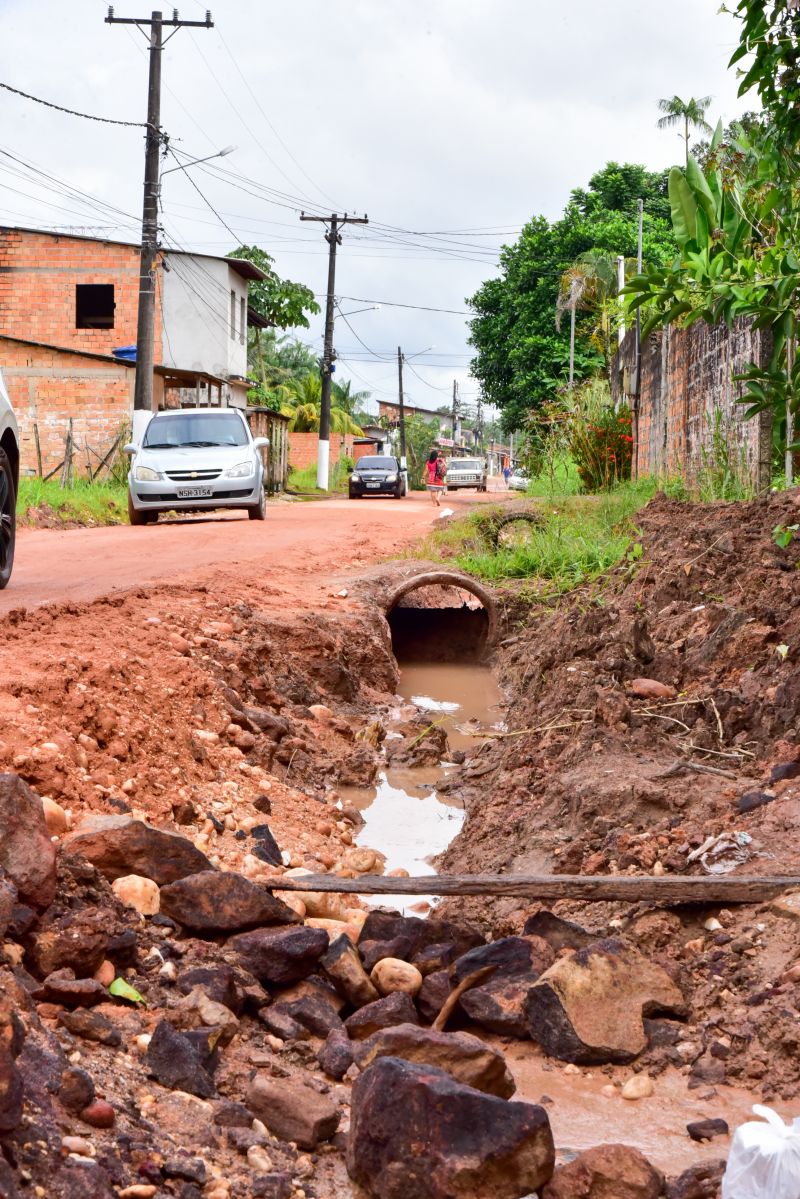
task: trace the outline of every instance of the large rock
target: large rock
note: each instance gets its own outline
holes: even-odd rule
[[[625,1063],[634,1060],[648,1045],[642,1017],[663,1014],[685,1016],[686,1007],[682,994],[663,969],[643,956],[636,948],[621,939],[611,938],[593,944],[569,957],[559,959],[529,990],[526,1005],[529,1033],[550,1056],[580,1064]]]
[[[157,1081],[167,1088],[183,1091],[206,1100],[215,1094],[214,1084],[205,1066],[201,1050],[193,1039],[175,1030],[168,1021],[162,1019],[157,1025],[148,1046],[146,1058],[148,1067]]]
[[[321,1142],[329,1139],[336,1133],[339,1122],[339,1113],[333,1099],[294,1079],[277,1079],[263,1072],[258,1072],[249,1084],[246,1094],[246,1103],[255,1116],[259,1118],[274,1135],[285,1141],[294,1141],[300,1148],[312,1150]]]
[[[433,944],[452,945],[456,956],[466,953],[470,949],[482,944],[485,938],[477,929],[466,923],[433,918],[428,920],[399,915],[395,912],[373,910],[368,914],[359,938],[359,948],[367,969],[371,970],[377,961],[384,957],[396,957],[410,961],[416,953]]]
[[[18,895],[17,889],[11,879],[0,876],[0,941],[4,938],[9,927],[13,923],[15,909],[17,905]]]
[[[540,1106],[501,1099],[458,1083],[444,1071],[391,1057],[382,1057],[361,1074],[352,1087],[351,1127],[347,1152],[347,1167],[360,1199],[480,1199],[518,1199],[540,1189],[553,1174],[555,1150],[547,1114]]]
[[[87,908],[62,915],[46,913],[28,940],[27,964],[32,971],[42,977],[66,968],[72,969],[79,978],[92,977],[106,956],[114,926],[107,911],[100,908]]]
[[[380,998],[378,991],[365,971],[358,953],[349,937],[342,935],[334,939],[320,961],[320,965],[339,993],[352,1007],[359,1008]]]
[[[390,995],[364,1006],[345,1021],[345,1027],[351,1039],[362,1040],[383,1029],[407,1023],[418,1024],[418,1015],[413,1001],[409,995],[404,992],[395,992]]]
[[[251,929],[266,925],[282,925],[298,923],[301,919],[291,908],[262,888],[238,873],[207,870],[183,878],[162,888],[160,898],[162,912],[186,928],[199,933],[219,934]]]
[[[234,951],[245,968],[251,972],[260,982],[277,984],[292,982],[308,977],[315,969],[319,960],[328,946],[328,935],[324,930],[301,926],[289,927],[261,928],[236,935],[227,941],[227,948]]]
[[[690,1167],[679,1176],[667,1182],[665,1193],[667,1199],[718,1199],[720,1185],[726,1169],[726,1159],[718,1159],[699,1163]]]
[[[54,900],[56,888],[56,850],[47,829],[41,800],[18,775],[10,773],[0,773],[0,865],[14,883],[22,900],[41,908],[47,907]]]
[[[542,1199],[659,1199],[665,1179],[637,1149],[619,1144],[605,1144],[588,1149],[566,1165],[560,1167],[542,1193]]]
[[[596,934],[589,932],[576,923],[564,919],[547,910],[542,910],[527,918],[523,928],[523,934],[536,936],[546,941],[556,953],[563,948],[577,950],[586,947],[598,939]]]
[[[463,1032],[448,1033],[423,1028],[413,1024],[405,1024],[379,1031],[356,1047],[356,1062],[362,1070],[379,1058],[390,1056],[442,1069],[462,1084],[508,1100],[517,1088],[501,1053],[472,1034]]]
[[[162,886],[187,876],[212,869],[208,859],[191,841],[181,835],[157,828],[133,817],[124,816],[92,816],[84,820],[76,831],[63,838],[63,845],[68,852],[80,854],[93,863],[104,876],[111,880],[128,875],[141,875]]]
[[[23,1084],[20,1072],[9,1049],[0,1043],[0,1135],[12,1132],[21,1123],[23,1111]]]
[[[493,974],[484,982],[464,993],[458,1003],[462,1011],[477,1024],[500,1035],[524,1039],[528,1037],[526,1006],[528,992],[539,977],[554,961],[555,955],[549,944],[537,936],[510,936],[474,949],[458,959],[451,968],[451,982],[455,984],[482,967],[493,966]]]

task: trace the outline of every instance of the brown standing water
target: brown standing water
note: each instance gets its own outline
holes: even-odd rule
[[[636,1068],[577,1068],[546,1057],[535,1043],[500,1039],[484,1033],[484,1038],[503,1052],[517,1085],[515,1099],[545,1104],[554,1133],[559,1162],[567,1161],[583,1150],[602,1143],[622,1143],[636,1147],[668,1176],[675,1176],[695,1163],[727,1157],[731,1137],[719,1137],[709,1143],[693,1143],[686,1130],[687,1122],[714,1117],[724,1117],[732,1131],[752,1116],[752,1104],[760,1102],[760,1095],[737,1087],[721,1086],[716,1089],[688,1090],[686,1074],[672,1067],[654,1079],[654,1096],[637,1101],[624,1101],[617,1091]],[[454,766],[444,762],[434,766],[405,769],[386,767],[372,788],[342,788],[342,798],[359,807],[366,821],[357,842],[380,850],[386,857],[386,870],[403,867],[415,875],[436,873],[432,861],[461,829],[465,815],[457,799],[436,789]],[[503,696],[490,669],[475,662],[403,662],[398,692],[404,702],[387,719],[388,738],[392,738],[392,725],[408,720],[412,706],[445,724],[451,751],[475,745],[475,734],[502,726]],[[392,906],[418,916],[430,910],[435,901],[418,896],[392,897]],[[775,1108],[787,1121],[798,1113],[780,1102]],[[614,1097],[602,1093],[610,1082],[618,1087]],[[385,903],[385,897],[364,897],[368,902]]]
[[[459,801],[446,793],[438,794],[437,785],[453,771],[454,765],[446,762],[431,766],[409,768],[385,767],[375,785],[368,788],[341,788],[342,798],[358,806],[365,820],[356,842],[379,850],[386,856],[386,871],[403,867],[412,875],[435,874],[432,859],[445,850],[462,826],[465,813]],[[431,662],[402,663],[398,694],[406,702],[387,717],[387,740],[399,735],[391,728],[409,717],[412,707],[445,726],[451,751],[474,746],[476,733],[498,726],[502,720],[502,694],[488,666],[472,663]],[[403,910],[429,910],[429,903],[423,896],[393,897],[393,905]]]

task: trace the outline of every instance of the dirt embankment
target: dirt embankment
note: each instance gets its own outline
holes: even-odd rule
[[[729,865],[747,874],[800,874],[800,671],[800,540],[780,549],[773,537],[774,528],[798,523],[800,496],[794,491],[748,504],[692,506],[657,497],[640,516],[641,546],[600,587],[567,598],[554,610],[536,610],[503,644],[497,666],[510,694],[506,736],[482,743],[479,754],[450,785],[463,794],[469,819],[439,866],[449,872],[506,871],[520,873],[696,873]],[[558,907],[598,931],[623,930],[668,966],[691,997],[694,1047],[681,1064],[701,1080],[743,1079],[759,1083],[765,1096],[800,1094],[796,926],[767,906],[722,913],[710,908],[659,912],[652,907],[562,904]],[[514,932],[532,910],[507,899],[491,906],[466,900],[448,906]],[[670,1048],[653,1053],[655,1060],[681,1060]]]

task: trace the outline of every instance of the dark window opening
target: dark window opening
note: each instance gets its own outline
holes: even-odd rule
[[[76,327],[86,329],[110,329],[114,327],[114,319],[115,305],[113,284],[77,284],[76,289]]]

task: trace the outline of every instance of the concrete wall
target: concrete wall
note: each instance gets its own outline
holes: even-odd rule
[[[164,255],[165,267],[161,273],[163,296],[163,361],[165,365],[222,376],[247,375],[247,332],[246,323],[248,282],[223,260],[200,255],[168,253]]]
[[[7,341],[0,337],[0,363],[20,429],[21,474],[36,474],[38,467],[34,426],[38,428],[43,474],[47,475],[63,458],[70,417],[75,441],[74,474],[86,474],[87,444],[102,457],[129,420],[132,406],[134,372],[131,366]],[[98,459],[89,453],[93,471],[100,465]]]
[[[760,490],[770,485],[772,424],[769,412],[751,420],[744,420],[745,406],[735,402],[743,393],[743,386],[732,379],[752,361],[765,365],[770,353],[769,334],[753,330],[749,322],[741,318],[730,330],[724,325],[711,327],[700,321],[686,330],[672,327],[651,334],[642,348],[636,468],[639,476],[683,475],[690,483],[714,451],[714,437],[725,439],[730,457],[746,471]],[[612,365],[612,393],[616,403],[624,401],[632,407],[635,381],[635,334],[630,329]]]

